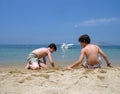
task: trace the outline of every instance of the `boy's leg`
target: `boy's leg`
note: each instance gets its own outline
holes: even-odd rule
[[[27,65],[26,64],[25,69],[30,69],[30,64],[28,62]]]
[[[36,55],[32,53],[31,52],[27,58],[27,62],[29,62],[25,68],[30,69],[39,69],[40,67],[39,66],[38,59]]]
[[[32,64],[29,64],[30,68],[30,69],[37,70],[35,69],[40,69],[38,62],[32,62]]]
[[[84,66],[82,67],[88,68],[86,60],[85,63],[84,61],[82,65]]]
[[[40,68],[44,68],[47,69],[48,68],[46,64],[42,63],[40,63]]]

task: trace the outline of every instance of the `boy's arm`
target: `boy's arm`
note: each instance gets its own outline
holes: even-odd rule
[[[74,63],[68,66],[67,69],[70,69],[76,66],[77,66],[82,63],[84,57],[85,51],[83,50],[81,50],[80,56],[78,60]]]
[[[55,65],[52,59],[51,53],[49,51],[48,55],[49,61],[52,67],[55,67]]]
[[[105,60],[108,67],[111,67],[111,64],[109,60],[108,59],[108,58],[104,52],[99,48],[99,52],[100,54],[104,59]]]
[[[43,63],[46,64],[46,59],[47,58],[43,57]]]

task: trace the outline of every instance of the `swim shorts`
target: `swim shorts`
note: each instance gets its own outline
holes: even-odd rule
[[[32,53],[30,53],[27,58],[27,62],[30,64],[34,63],[32,62],[37,62],[39,65],[42,61],[39,60],[36,54]]]
[[[85,68],[100,68],[101,66],[101,62],[92,66],[90,65],[86,62],[84,62],[83,65]]]

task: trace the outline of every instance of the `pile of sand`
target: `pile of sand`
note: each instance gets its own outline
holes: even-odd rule
[[[0,94],[120,94],[120,67],[115,67],[117,68],[110,68],[92,69],[87,69],[81,68],[70,70],[66,70],[59,68],[44,70],[28,70],[13,68],[1,68],[0,71]]]

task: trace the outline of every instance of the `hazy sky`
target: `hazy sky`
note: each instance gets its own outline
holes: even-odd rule
[[[89,34],[93,43],[118,44],[120,45],[120,0],[0,0],[0,44],[47,44],[53,42],[59,44],[64,42],[69,43],[73,43],[78,44],[78,37],[83,34]]]

